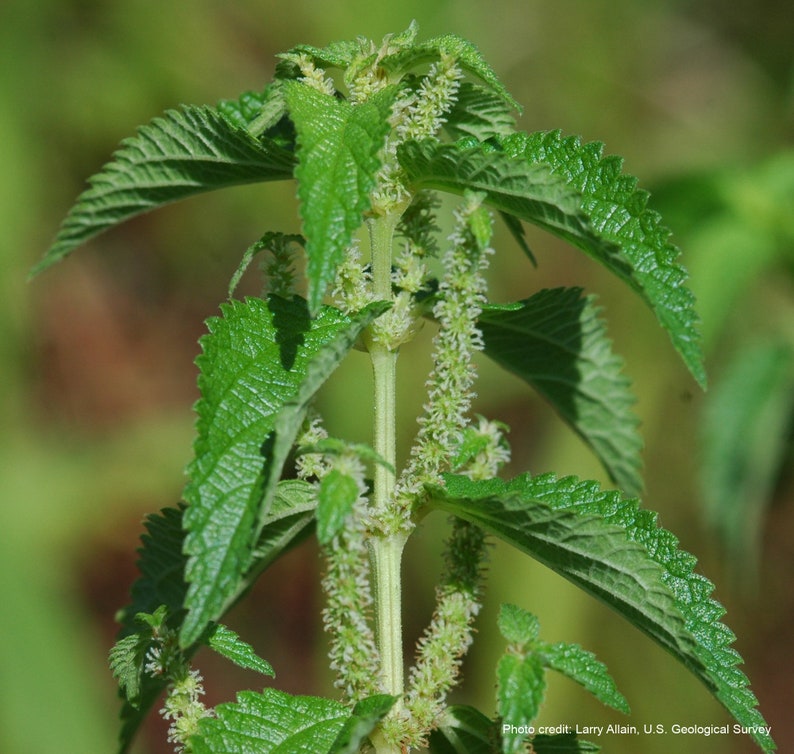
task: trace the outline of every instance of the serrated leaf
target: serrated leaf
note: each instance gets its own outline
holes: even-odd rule
[[[221,100],[217,106],[218,111],[236,126],[247,131],[256,137],[266,133],[275,143],[292,151],[294,147],[294,129],[287,125],[285,117],[287,113],[283,90],[283,83],[277,80],[270,83],[261,93],[248,91],[244,93],[236,100]]]
[[[267,301],[253,298],[221,305],[223,316],[208,320],[210,334],[201,339],[203,353],[197,360],[200,369],[199,384],[202,395],[196,407],[198,416],[194,458],[188,468],[189,481],[184,494],[189,504],[184,516],[184,526],[187,531],[184,548],[189,557],[185,573],[189,586],[185,602],[189,612],[181,628],[180,643],[186,647],[196,641],[207,624],[221,615],[235,597],[240,579],[251,564],[252,550],[265,519],[283,459],[273,469],[272,439],[278,418],[285,406],[305,390],[304,383],[312,373],[312,396],[348,350],[337,348],[335,341],[341,337],[345,345],[360,332],[362,325],[329,306],[311,320],[305,302],[297,296],[290,300],[272,296]],[[316,376],[315,359],[323,361],[323,371]],[[333,348],[330,360],[326,347]]]
[[[120,636],[124,637],[137,632],[140,627],[136,620],[138,613],[153,613],[159,606],[164,605],[169,616],[178,616],[183,608],[184,598],[187,588],[184,578],[185,557],[182,553],[184,534],[182,527],[183,506],[176,508],[165,508],[158,513],[149,515],[144,522],[145,532],[142,536],[137,565],[140,575],[133,585],[131,591],[131,603],[121,611],[117,619],[121,623]]]
[[[693,295],[685,285],[687,273],[676,261],[680,251],[669,241],[670,232],[661,222],[660,215],[647,207],[649,194],[637,188],[637,179],[622,173],[622,159],[615,157],[602,157],[603,145],[599,143],[582,144],[577,137],[564,137],[557,131],[512,135],[500,140],[508,155],[526,160],[528,165],[545,164],[557,175],[562,176],[572,188],[581,193],[582,206],[600,241],[595,243],[585,235],[563,236],[600,262],[630,285],[649,305],[668,334],[689,370],[702,387],[706,381]],[[604,243],[617,245],[621,252],[617,257]]]
[[[433,140],[425,140],[421,142],[409,141],[398,148],[398,159],[415,190],[428,189],[441,190],[461,195],[467,190],[484,193],[488,204],[500,211],[532,223],[553,233],[581,244],[598,244],[599,240],[590,227],[581,207],[579,193],[544,165],[529,165],[526,160],[514,158],[487,145],[466,146],[459,144],[443,144]],[[619,252],[615,246],[602,244],[605,254],[612,252],[616,258]]]
[[[149,645],[149,638],[137,633],[128,635],[118,640],[109,653],[109,663],[112,675],[118,681],[119,687],[125,699],[133,704],[137,703],[141,693],[142,668],[146,651]]]
[[[458,705],[447,707],[436,730],[432,732],[429,741],[429,751],[433,754],[497,754],[499,750],[498,744],[499,734],[496,724],[481,712],[471,706]]]
[[[323,545],[328,544],[343,527],[359,494],[357,483],[352,477],[336,469],[331,469],[327,475],[321,479],[318,496],[318,503],[316,512],[318,541]]]
[[[406,49],[383,58],[379,63],[382,67],[393,74],[400,75],[423,63],[433,62],[441,58],[442,54],[454,58],[464,70],[476,76],[488,86],[489,90],[501,98],[517,111],[521,112],[521,107],[512,97],[474,44],[456,34],[446,34],[431,39],[425,42],[412,45]]]
[[[293,56],[304,55],[311,59],[314,64],[323,68],[333,67],[344,69],[349,65],[360,50],[359,44],[354,41],[339,41],[330,44],[324,48],[319,48],[311,45],[301,44],[292,48],[286,53],[279,56],[290,60]]]
[[[171,110],[140,128],[137,135],[124,141],[109,163],[90,179],[90,187],[80,195],[64,220],[53,244],[30,274],[35,275],[66,256],[74,249],[102,232],[135,216],[165,204],[203,192],[241,184],[290,178],[294,167],[293,155],[267,139],[255,140],[249,133],[237,127],[211,107],[185,106],[179,110]]]
[[[361,746],[397,701],[397,697],[388,695],[375,695],[359,701],[354,707],[351,715],[345,723],[331,747],[328,754],[357,754],[361,750]]]
[[[628,702],[618,690],[605,665],[596,658],[594,654],[575,644],[563,643],[547,644],[543,641],[535,649],[544,665],[562,674],[580,685],[604,704],[626,714],[630,712]]]
[[[468,137],[472,137],[481,142],[499,136],[508,135],[514,131],[515,121],[510,107],[503,98],[486,88],[464,81],[460,86],[454,103],[445,116],[444,130],[455,140]]]
[[[306,696],[293,696],[274,689],[266,689],[263,693],[248,691],[238,693],[236,703],[219,704],[215,709],[217,716],[201,720],[199,733],[191,738],[194,754],[284,754],[302,752],[327,754],[350,716],[350,710],[340,703],[329,699]]]
[[[215,624],[208,631],[205,642],[210,648],[236,665],[242,668],[255,671],[274,678],[275,674],[271,664],[258,656],[251,645],[241,639],[237,633],[222,624]]]
[[[537,638],[540,626],[537,617],[527,611],[509,603],[501,605],[497,623],[501,635],[509,642],[519,645],[529,644]]]
[[[284,89],[290,117],[295,125],[298,137],[298,164],[295,171],[308,260],[309,301],[311,311],[317,311],[327,287],[334,277],[337,268],[371,204],[370,195],[376,184],[376,175],[381,165],[379,154],[389,128],[388,119],[395,90],[391,87],[374,95],[366,102],[356,106],[323,93],[306,84],[298,82],[285,82]]]
[[[184,580],[184,569],[187,559],[182,552],[184,533],[182,526],[182,509],[169,508],[156,515],[149,516],[146,523],[147,533],[143,534],[138,567],[141,574],[132,587],[132,603],[120,613],[121,636],[140,643],[144,650],[149,646],[148,636],[143,636],[135,619],[136,613],[152,613],[159,604],[166,604],[169,615],[180,618],[187,586]],[[284,480],[278,484],[276,495],[252,555],[252,565],[238,586],[236,599],[247,590],[259,574],[294,544],[312,530],[317,495],[312,484],[299,480]],[[139,673],[143,663],[141,657],[137,669],[140,680],[140,691],[134,699],[135,705],[125,700],[121,711],[120,752],[126,751],[149,709],[159,697],[166,685],[166,679]],[[193,645],[185,654],[189,657],[199,645]]]
[[[636,499],[622,499],[619,493],[601,490],[596,483],[547,475],[532,477],[524,474],[507,483],[500,480],[477,482],[461,476],[445,475],[445,488],[430,487],[431,505],[479,526],[534,557],[602,601],[658,642],[700,679],[741,725],[751,729],[751,736],[766,753],[776,750],[745,676],[737,667],[742,657],[730,646],[735,635],[719,621],[725,609],[709,597],[715,586],[694,571],[695,557],[678,549],[678,541],[670,532],[658,527],[655,514],[640,509]]]
[[[523,655],[508,653],[500,658],[497,667],[497,705],[498,713],[504,724],[502,731],[502,754],[512,754],[521,750],[528,736],[525,732],[537,715],[545,693],[545,673],[540,660],[533,654]]]
[[[583,297],[580,288],[559,288],[544,290],[514,305],[485,307],[478,323],[485,342],[485,354],[535,388],[596,454],[612,480],[628,494],[637,494],[642,490],[641,461],[642,441],[637,431],[638,421],[631,408],[635,401],[629,381],[622,373],[623,361],[614,354],[594,297]]]
[[[743,348],[733,357],[725,373],[708,396],[703,424],[704,459],[701,480],[707,521],[725,546],[735,576],[749,586],[754,585],[759,557],[763,510],[771,495],[778,472],[784,462],[794,403],[794,349],[784,342],[761,342]]]

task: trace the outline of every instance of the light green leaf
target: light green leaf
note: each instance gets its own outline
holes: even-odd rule
[[[256,654],[252,646],[241,639],[237,633],[222,624],[214,624],[207,633],[206,644],[212,649],[241,668],[252,670],[271,677],[275,677],[275,672],[270,664]]]
[[[507,483],[500,480],[477,482],[461,476],[445,475],[445,488],[430,487],[431,506],[469,521],[521,549],[598,598],[654,639],[699,678],[741,725],[753,729],[752,737],[766,753],[776,750],[746,678],[738,667],[742,657],[730,646],[735,637],[720,621],[725,609],[710,597],[714,584],[694,572],[695,557],[678,549],[678,541],[671,533],[657,526],[656,515],[640,509],[635,499],[623,499],[615,492],[601,490],[597,484],[572,478],[556,479],[552,474],[533,477],[525,474]]]
[[[637,189],[637,179],[622,173],[622,160],[616,157],[602,157],[603,145],[598,143],[582,144],[577,137],[564,137],[558,132],[517,134],[504,138],[501,143],[507,154],[526,161],[527,166],[547,164],[555,174],[564,178],[570,187],[581,194],[581,205],[598,237],[595,243],[585,235],[560,234],[592,256],[629,284],[651,307],[690,371],[702,387],[706,381],[693,295],[685,285],[687,273],[676,261],[680,251],[669,241],[670,232],[661,222],[660,216],[648,207],[648,193]],[[618,257],[609,247],[610,243],[621,249]]]
[[[247,132],[237,127],[211,107],[186,106],[179,110],[171,110],[141,128],[136,136],[125,140],[110,162],[90,179],[90,187],[80,195],[64,220],[53,244],[30,274],[35,275],[66,256],[77,247],[100,233],[137,215],[176,200],[207,191],[241,184],[291,178],[294,165],[293,155],[268,139],[256,140]]]
[[[454,34],[446,34],[431,39],[425,42],[413,45],[401,51],[382,59],[380,65],[394,75],[401,75],[420,65],[441,59],[442,54],[453,57],[464,70],[476,76],[484,83],[488,85],[489,90],[496,94],[516,110],[520,112],[520,106],[509,93],[474,44]]]
[[[331,469],[320,483],[316,515],[317,519],[317,536],[320,544],[327,545],[344,526],[346,520],[352,511],[355,502],[359,495],[357,483],[352,477],[336,469]]]
[[[327,287],[334,277],[338,266],[357,229],[362,225],[364,214],[370,207],[370,194],[375,187],[377,173],[380,167],[379,153],[389,128],[388,119],[395,90],[391,87],[374,95],[366,102],[356,106],[323,93],[306,84],[298,82],[284,82],[284,89],[290,117],[295,125],[298,137],[298,165],[295,171],[308,260],[309,300],[311,312],[317,311]]]
[[[508,642],[518,645],[530,644],[536,640],[539,632],[539,621],[535,615],[512,604],[502,604],[497,620],[498,627],[501,634]]]
[[[471,136],[480,142],[494,137],[507,135],[514,131],[515,123],[511,108],[502,97],[483,87],[466,81],[462,82],[455,101],[445,116],[444,130],[455,140]]]
[[[630,712],[628,702],[618,690],[614,681],[604,664],[597,659],[595,655],[576,644],[562,643],[548,644],[542,641],[535,649],[544,665],[564,675],[580,685],[602,703],[626,714]]]
[[[398,697],[387,695],[375,695],[359,701],[354,707],[351,714],[329,750],[329,754],[358,754],[364,742],[388,713],[396,701]]]
[[[507,653],[500,658],[497,667],[497,709],[504,726],[502,730],[502,754],[512,754],[522,750],[524,741],[528,739],[528,733],[524,732],[536,717],[545,694],[545,673],[540,660],[533,654],[522,655],[515,653]]]
[[[201,339],[203,352],[197,361],[200,369],[199,384],[202,396],[196,406],[198,435],[194,448],[195,457],[188,468],[189,481],[184,494],[189,505],[184,514],[184,526],[187,531],[184,548],[189,557],[185,573],[189,586],[185,604],[189,612],[181,628],[180,643],[186,647],[196,641],[207,624],[221,615],[236,596],[241,577],[251,564],[252,550],[265,521],[283,461],[272,454],[277,419],[285,406],[305,390],[304,384],[312,374],[310,389],[312,396],[348,350],[334,344],[339,337],[347,344],[359,334],[362,324],[328,306],[311,320],[305,301],[296,297],[290,300],[272,296],[267,301],[253,298],[221,305],[223,316],[208,320],[210,334]],[[317,376],[314,359],[320,359],[324,368]],[[334,348],[330,359],[326,347]]]
[[[598,239],[589,226],[587,218],[581,207],[579,194],[560,177],[555,175],[544,165],[529,165],[525,160],[514,158],[487,145],[469,146],[458,144],[443,144],[433,140],[425,140],[421,142],[409,141],[398,148],[398,159],[414,189],[436,189],[461,195],[467,190],[484,193],[488,204],[505,213],[532,223],[553,233],[581,244],[598,244]],[[618,257],[617,249],[608,244],[604,251]]]
[[[635,401],[629,381],[622,373],[623,363],[614,353],[593,297],[583,297],[579,288],[560,288],[542,291],[514,305],[485,307],[478,323],[485,342],[485,353],[505,368],[530,384],[551,404],[564,420],[592,449],[613,481],[628,494],[637,494],[642,490],[641,463],[642,441],[637,431],[638,421],[631,408]]]
[[[429,741],[429,751],[433,754],[497,754],[500,750],[498,745],[499,735],[497,725],[476,708],[461,705],[447,707],[436,730],[432,732]]]
[[[204,718],[200,724],[200,732],[191,738],[194,754],[283,754],[305,752],[316,754],[327,754],[350,717],[350,710],[339,702],[318,697],[294,696],[270,688],[261,693],[246,691],[238,693],[236,703],[219,704],[216,708],[216,717]]]
[[[109,653],[109,664],[112,675],[117,680],[125,701],[135,705],[139,704],[143,674],[142,671],[145,655],[150,643],[151,633],[147,636],[143,632],[128,635],[118,640]]]
[[[286,127],[282,120],[287,113],[281,81],[273,81],[261,93],[246,91],[236,100],[221,100],[217,106],[218,111],[238,128],[246,130],[254,136],[259,136],[272,129],[268,135],[276,143],[292,151],[294,144],[294,131]]]
[[[777,475],[785,461],[788,434],[794,408],[794,350],[786,342],[758,342],[739,350],[707,398],[703,427],[704,460],[701,480],[707,520],[726,548],[735,576],[749,586],[754,586],[760,554],[760,544],[764,509],[772,494]]]

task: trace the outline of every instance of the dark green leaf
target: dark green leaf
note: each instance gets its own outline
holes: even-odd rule
[[[614,353],[593,297],[583,297],[579,288],[560,288],[542,291],[516,305],[501,307],[485,307],[478,324],[483,335],[487,355],[531,385],[549,402],[572,429],[592,448],[613,481],[629,494],[637,494],[642,490],[641,457],[642,442],[637,431],[638,421],[631,409],[634,402],[629,381],[622,373],[623,362]]]
[[[497,706],[499,715],[503,722],[502,733],[502,753],[509,754],[520,751],[528,736],[527,730],[537,715],[545,693],[545,673],[539,658],[532,654],[524,655],[513,653],[506,653],[499,661],[497,667]]]
[[[327,475],[323,478],[320,484],[316,514],[317,522],[317,536],[320,544],[328,544],[333,538],[344,526],[346,520],[352,511],[355,502],[359,495],[357,483],[352,477],[332,468]]]
[[[720,621],[725,609],[710,597],[714,584],[694,572],[695,557],[678,549],[678,541],[671,533],[657,526],[656,515],[640,509],[636,499],[622,499],[619,493],[601,490],[596,483],[545,475],[534,477],[525,474],[507,483],[497,480],[477,482],[461,476],[445,475],[446,488],[430,488],[432,506],[478,525],[534,557],[611,607],[669,651],[706,685],[740,724],[753,730],[752,737],[766,753],[775,749],[746,677],[738,667],[742,657],[730,646],[735,637]]]
[[[597,744],[591,742],[579,740],[574,732],[554,735],[537,735],[532,740],[532,745],[534,754],[587,754],[601,751]]]
[[[670,232],[662,223],[659,215],[647,207],[648,193],[637,189],[637,179],[622,173],[622,162],[618,157],[602,157],[603,145],[598,143],[583,144],[575,137],[563,138],[559,132],[515,134],[501,141],[508,155],[525,160],[528,167],[540,164],[548,165],[555,174],[564,178],[572,189],[581,193],[582,207],[598,237],[595,242],[586,235],[559,234],[589,254],[631,285],[650,306],[696,380],[704,387],[706,381],[693,295],[685,285],[687,273],[676,261],[680,251],[669,241]],[[610,245],[618,246],[620,254],[616,255]]]
[[[597,244],[598,239],[589,226],[587,217],[581,209],[579,193],[544,165],[529,165],[526,160],[518,159],[483,145],[467,147],[456,144],[442,144],[432,140],[410,141],[398,147],[398,159],[415,191],[425,188],[445,191],[461,195],[467,190],[484,193],[489,204],[498,210],[534,224],[551,232],[582,244]],[[619,251],[607,244],[605,254],[611,250],[616,257]]]
[[[351,715],[346,722],[329,750],[329,754],[358,754],[362,745],[382,719],[386,716],[396,701],[397,697],[386,695],[376,695],[362,700],[355,705]]]
[[[214,624],[209,630],[206,639],[206,645],[241,668],[252,670],[271,677],[275,676],[272,666],[266,661],[258,656],[251,645],[244,641],[232,630],[222,624]]]
[[[285,82],[284,87],[289,113],[298,133],[298,165],[295,172],[298,182],[298,194],[308,259],[309,301],[312,312],[319,308],[327,286],[333,279],[344,254],[370,205],[370,193],[375,188],[376,176],[381,164],[379,154],[389,128],[388,119],[394,94],[393,87],[378,93],[366,102],[356,106],[320,92],[305,83]]]
[[[165,508],[160,513],[147,516],[144,524],[146,531],[142,534],[137,565],[140,575],[133,585],[131,591],[131,603],[119,613],[118,620],[121,624],[120,636],[127,636],[138,631],[140,626],[135,617],[140,613],[153,613],[159,606],[164,605],[169,616],[178,616],[182,609],[187,588],[184,578],[185,557],[182,552],[184,536],[182,521],[184,506],[177,508]]]
[[[185,601],[189,612],[183,624],[180,639],[182,646],[188,646],[197,640],[207,623],[218,618],[236,596],[240,579],[251,564],[253,547],[266,518],[284,459],[273,456],[273,434],[284,407],[302,395],[308,380],[312,396],[339,362],[363,325],[332,308],[324,308],[313,321],[302,298],[288,300],[273,296],[266,301],[254,298],[222,305],[223,316],[208,320],[209,335],[201,339],[203,354],[198,358],[201,398],[196,406],[198,435],[194,449],[195,458],[188,468],[189,481],[184,495],[189,505],[185,513],[188,594]],[[316,359],[323,365],[318,375]],[[347,348],[338,345],[339,338]]]
[[[199,733],[191,738],[194,754],[280,754],[307,752],[314,754],[327,754],[350,716],[350,710],[338,702],[328,699],[306,696],[293,696],[274,689],[266,689],[263,693],[247,691],[238,693],[236,702],[216,706],[216,717],[202,719]]]
[[[247,183],[284,179],[292,176],[294,161],[292,154],[268,140],[257,140],[210,107],[186,106],[179,110],[172,110],[139,129],[138,135],[123,141],[120,148],[102,170],[90,179],[90,187],[80,195],[65,219],[53,244],[30,274],[36,274],[64,257],[77,247],[105,230],[137,215],[176,200],[202,192]]]
[[[497,725],[477,709],[467,706],[450,706],[445,712],[439,723],[438,728],[430,735],[429,746],[430,754],[497,754],[500,750],[498,743],[499,735]]]

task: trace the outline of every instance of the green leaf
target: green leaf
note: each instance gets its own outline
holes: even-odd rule
[[[140,575],[133,585],[131,591],[131,603],[120,612],[116,619],[121,623],[120,635],[124,637],[137,632],[141,627],[135,616],[141,613],[153,614],[159,606],[164,605],[169,616],[178,616],[182,610],[187,587],[184,577],[185,558],[182,552],[184,537],[182,522],[184,506],[176,508],[165,508],[158,513],[149,515],[144,522],[145,532],[142,536],[137,565]]]
[[[344,526],[346,520],[352,511],[355,502],[359,495],[357,483],[352,477],[336,469],[331,469],[320,483],[316,515],[317,519],[317,536],[320,544],[327,545]]]
[[[308,258],[309,302],[312,313],[318,310],[327,286],[334,278],[337,268],[371,204],[370,195],[376,184],[376,175],[381,165],[379,154],[389,127],[388,120],[395,91],[393,86],[374,95],[366,102],[356,106],[322,93],[306,84],[297,82],[284,82],[285,94],[290,116],[296,127],[298,138],[298,165],[295,171],[298,182],[298,195]]]
[[[732,359],[725,373],[708,396],[703,425],[704,461],[702,467],[702,488],[707,520],[725,546],[736,577],[753,587],[759,561],[764,508],[772,495],[777,475],[785,462],[788,435],[794,408],[794,349],[785,342],[758,342],[741,349]]]
[[[151,631],[147,636],[143,632],[126,636],[118,641],[111,649],[109,653],[109,663],[112,676],[117,679],[122,696],[133,705],[137,704],[141,696],[142,672],[145,655],[150,643]]]
[[[209,629],[206,639],[206,645],[241,668],[252,670],[271,677],[275,677],[275,672],[269,663],[257,655],[251,645],[241,639],[237,633],[222,624],[215,624]]]
[[[535,615],[512,604],[502,604],[500,610],[497,621],[500,633],[506,640],[514,644],[523,645],[534,642],[539,632],[539,621]]]
[[[637,494],[642,490],[641,461],[642,442],[637,430],[638,420],[631,409],[634,400],[629,381],[622,373],[623,363],[614,353],[593,297],[583,297],[580,288],[559,288],[542,291],[514,305],[485,307],[478,323],[483,336],[487,355],[535,388],[596,454],[612,480],[628,494]]]
[[[281,410],[305,390],[304,384],[315,372],[314,359],[321,360],[324,369],[311,380],[310,391],[313,395],[347,351],[363,325],[329,306],[311,320],[304,300],[296,297],[290,300],[272,296],[267,301],[253,298],[221,305],[223,316],[208,320],[209,334],[201,339],[203,354],[197,359],[201,397],[196,407],[198,436],[194,446],[195,457],[188,468],[189,482],[184,493],[188,504],[183,521],[187,533],[184,548],[189,557],[185,575],[190,585],[185,602],[189,612],[181,628],[180,645],[188,646],[197,640],[206,625],[222,614],[236,595],[240,579],[251,564],[252,550],[268,512],[271,498],[284,459],[272,456],[273,435]],[[339,348],[334,343],[339,337],[348,348]],[[326,346],[334,349],[329,359]]]
[[[455,58],[462,69],[476,76],[488,86],[489,90],[500,97],[513,108],[520,112],[520,106],[512,97],[474,44],[454,34],[447,34],[430,39],[423,43],[412,45],[406,49],[381,59],[380,65],[392,74],[401,75],[420,65],[441,59],[442,54]]]
[[[700,679],[741,725],[752,729],[752,737],[765,752],[776,750],[746,677],[737,667],[742,658],[730,645],[736,637],[719,621],[725,609],[710,597],[714,584],[694,572],[695,557],[678,549],[678,541],[671,533],[657,526],[656,515],[640,509],[636,499],[624,499],[616,492],[600,490],[596,483],[545,475],[534,477],[525,474],[507,483],[500,480],[477,482],[461,476],[445,475],[446,488],[430,487],[430,505],[477,525],[539,560],[606,604],[658,642]]]
[[[433,754],[497,754],[499,735],[498,726],[481,712],[473,707],[461,705],[447,707],[436,730],[431,733],[429,741],[429,751]]]
[[[647,207],[649,194],[637,188],[637,179],[622,173],[622,159],[615,157],[602,157],[603,145],[598,143],[582,144],[577,137],[564,137],[557,131],[530,134],[518,133],[500,141],[508,155],[525,160],[528,166],[547,164],[555,174],[564,178],[571,188],[581,193],[582,207],[598,237],[596,242],[584,235],[561,234],[627,282],[649,305],[668,334],[689,370],[702,387],[706,382],[693,296],[685,284],[688,274],[676,261],[680,251],[669,241],[670,232],[661,222],[660,215]],[[621,249],[618,257],[609,247],[610,243]]]
[[[602,703],[627,715],[630,711],[628,702],[618,690],[605,665],[590,652],[575,644],[563,643],[548,644],[544,642],[538,645],[535,650],[545,666],[559,672],[580,685]]]
[[[184,613],[182,607],[187,586],[183,576],[187,558],[182,551],[184,532],[182,528],[182,509],[169,508],[147,518],[138,565],[141,575],[132,586],[132,604],[120,613],[122,642],[127,642],[112,663],[124,662],[122,653],[138,645],[143,653],[148,648],[150,631],[142,632],[135,616],[141,613],[153,613],[159,605],[166,604],[169,616],[178,621]],[[312,530],[317,496],[313,485],[301,480],[284,480],[278,484],[276,495],[262,531],[252,553],[252,565],[239,584],[234,601],[248,589],[259,575],[282,554]],[[165,679],[141,673],[143,656],[132,659],[135,665],[118,666],[118,673],[135,671],[141,687],[137,696],[126,695],[134,701],[134,705],[125,699],[121,713],[120,752],[125,753],[151,705],[156,702],[166,685]],[[199,646],[195,643],[185,654],[189,657]]]
[[[421,142],[409,141],[398,148],[398,159],[415,191],[425,188],[445,191],[461,195],[467,190],[485,193],[487,203],[498,210],[522,219],[563,237],[573,239],[583,244],[597,243],[598,239],[589,227],[587,218],[581,208],[578,192],[543,165],[530,165],[524,160],[516,159],[487,145],[469,146],[458,144],[443,144],[433,140],[425,140]]]
[[[529,727],[537,715],[545,693],[545,673],[539,658],[532,654],[522,655],[514,653],[507,653],[500,658],[497,667],[497,706],[499,715],[504,724],[502,730],[502,753],[509,754],[522,750],[524,741],[528,738],[528,733],[521,732]]]
[[[494,137],[508,135],[514,131],[515,121],[510,106],[506,104],[505,100],[488,89],[468,82],[462,82],[455,101],[445,116],[444,130],[455,140],[468,137],[472,137],[481,142]]]
[[[591,742],[579,740],[574,732],[554,735],[537,735],[532,740],[532,749],[535,754],[585,754],[593,752],[600,752],[600,747],[596,744]]]
[[[267,139],[257,140],[210,107],[185,106],[179,110],[171,110],[141,128],[136,136],[125,140],[110,162],[90,179],[90,187],[80,195],[64,220],[53,244],[30,274],[35,275],[66,256],[77,247],[102,232],[135,216],[168,203],[206,191],[247,183],[285,179],[292,176],[294,161],[292,154]]]
[[[361,750],[361,746],[375,728],[388,713],[398,698],[394,696],[384,695],[375,695],[359,701],[354,707],[351,715],[346,722],[329,750],[329,754],[357,754]]]
[[[219,704],[216,708],[216,717],[206,718],[200,722],[200,732],[191,738],[194,754],[282,754],[304,752],[315,754],[327,754],[350,717],[350,710],[340,703],[329,699],[306,696],[293,696],[274,689],[265,689],[263,693],[245,691],[238,694],[236,703]]]

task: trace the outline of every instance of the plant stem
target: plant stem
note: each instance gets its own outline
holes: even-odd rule
[[[404,692],[401,605],[401,558],[406,538],[405,532],[395,530],[387,524],[389,506],[393,497],[395,481],[394,473],[376,463],[374,474],[373,514],[377,532],[371,540],[372,569],[375,589],[376,635],[381,661],[381,678],[384,691],[401,698]],[[373,370],[374,394],[373,442],[375,451],[396,469],[396,367],[397,353],[372,338],[368,345]],[[392,301],[391,278],[392,242],[398,214],[372,219],[369,223],[374,294],[378,300]],[[372,737],[378,754],[399,754],[400,748],[387,740],[379,730]]]

